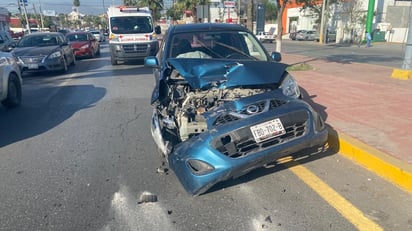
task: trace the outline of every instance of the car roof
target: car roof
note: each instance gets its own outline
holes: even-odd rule
[[[25,37],[32,36],[37,36],[48,35],[61,36],[65,36],[60,32],[34,32],[36,33],[32,33],[25,35]]]
[[[180,24],[170,27],[170,31],[174,33],[190,32],[199,31],[228,31],[232,30],[237,31],[250,31],[246,28],[238,24],[217,23],[197,23],[193,24]]]
[[[77,31],[73,32],[70,32],[65,35],[76,34],[87,34],[90,32],[82,31]]]

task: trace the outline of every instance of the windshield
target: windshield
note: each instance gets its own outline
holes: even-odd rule
[[[45,35],[38,35],[26,36],[22,38],[19,42],[17,46],[20,47],[27,47],[46,46],[53,46],[58,45],[58,40],[57,36],[49,34]]]
[[[67,39],[72,42],[75,41],[88,41],[87,34],[69,34],[68,36],[67,34]]]
[[[176,34],[172,39],[172,45],[169,53],[169,57],[184,58],[214,58],[237,59],[262,60],[267,62],[268,58],[264,49],[251,33],[241,31],[215,31],[211,32],[192,32]]]
[[[123,34],[144,33],[149,33],[153,32],[153,27],[151,17],[147,16],[128,16],[126,17],[111,17],[110,20],[111,29],[112,33],[119,34]]]

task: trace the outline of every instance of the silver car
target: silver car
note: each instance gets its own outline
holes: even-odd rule
[[[313,30],[309,30],[307,31],[302,31],[296,34],[296,40],[300,40],[313,41],[318,41],[319,39],[319,33],[317,31]]]
[[[99,42],[103,42],[105,41],[105,37],[101,31],[90,31],[90,33],[92,33]]]
[[[22,80],[21,75],[20,68],[15,57],[10,53],[4,52],[0,52],[0,100],[3,106],[7,108],[12,108],[20,105],[22,97]]]

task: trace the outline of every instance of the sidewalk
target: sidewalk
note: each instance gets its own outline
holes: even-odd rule
[[[337,147],[340,153],[352,159],[410,192],[412,192],[412,137],[412,80],[401,80],[390,77],[394,68],[358,63],[342,63],[289,54],[282,54],[283,62],[289,64],[306,63],[312,66],[315,70],[305,71],[292,71],[291,73],[297,80],[302,89],[303,98],[311,104],[322,116],[331,128],[330,133],[332,138],[338,139]]]

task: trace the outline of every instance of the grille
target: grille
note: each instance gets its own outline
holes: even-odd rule
[[[233,115],[227,114],[222,114],[224,115],[220,115],[216,120],[214,124],[217,125],[225,124],[233,121],[239,120],[239,118]]]
[[[34,63],[38,63],[42,62],[42,60],[47,56],[27,56],[25,57],[20,57],[20,58],[23,62],[23,63],[27,64]]]
[[[238,113],[234,112],[229,114],[227,113],[222,114],[218,116],[214,123],[214,125],[220,125],[224,124],[244,118],[245,118],[264,112],[271,110],[273,110],[280,106],[287,103],[283,100],[274,99],[272,100],[267,100],[244,106]],[[252,105],[257,106],[257,110],[254,114],[250,114],[247,112],[247,108]]]
[[[214,139],[211,144],[214,148],[223,154],[229,157],[233,158],[237,158],[249,155],[263,149],[282,144],[302,136],[306,133],[308,116],[306,112],[296,112],[280,118],[284,126],[286,133],[280,136],[264,141],[260,143],[256,143],[251,132],[249,127],[242,128],[223,135],[219,137]]]
[[[131,44],[129,45],[123,45],[124,52],[127,53],[139,53],[146,54],[148,47],[148,45],[146,44]]]

